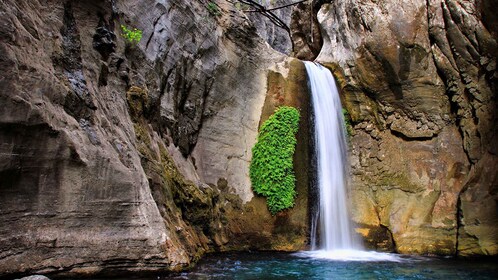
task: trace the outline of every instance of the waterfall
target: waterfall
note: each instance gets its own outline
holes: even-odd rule
[[[317,164],[317,183],[319,191],[319,206],[316,213],[312,213],[311,222],[311,241],[313,250],[320,249],[326,251],[357,249],[361,249],[361,245],[354,238],[353,231],[348,212],[346,187],[347,159],[347,151],[344,122],[341,103],[337,88],[333,77],[329,70],[318,64],[311,62],[305,62],[312,98],[315,132],[315,144]],[[320,231],[318,243],[318,230]]]

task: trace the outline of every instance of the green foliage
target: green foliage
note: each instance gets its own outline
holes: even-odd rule
[[[353,130],[351,122],[351,117],[348,111],[344,108],[342,108],[343,117],[347,135],[349,137],[351,137]]]
[[[292,207],[294,204],[294,199],[296,195],[295,186],[295,176],[293,168],[293,157],[297,141],[295,135],[297,133],[300,116],[299,112],[296,108],[284,106],[277,109],[273,115],[261,126],[257,141],[252,150],[253,157],[250,166],[250,177],[254,192],[267,197],[267,204],[270,211],[273,215],[282,210]]]
[[[212,15],[216,17],[220,15],[221,15],[221,13],[218,6],[213,2],[209,2],[206,7],[209,13]]]
[[[123,25],[121,25],[122,35],[130,44],[135,45],[139,43],[142,37],[142,30],[136,28],[130,29]]]

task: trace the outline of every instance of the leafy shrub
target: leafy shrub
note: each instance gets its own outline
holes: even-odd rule
[[[139,43],[142,37],[142,30],[136,28],[130,29],[123,25],[121,25],[122,35],[130,44],[135,45]]]
[[[252,150],[253,157],[250,166],[250,177],[254,192],[267,197],[267,204],[270,211],[273,215],[280,211],[294,206],[294,199],[296,195],[295,186],[295,176],[293,168],[293,157],[297,140],[295,136],[296,132],[297,134],[300,115],[298,109],[291,107],[284,106],[277,109],[273,115],[261,126],[257,141]]]
[[[212,15],[216,17],[217,16],[221,15],[221,13],[218,6],[213,2],[209,2],[206,7],[207,7],[208,12]]]

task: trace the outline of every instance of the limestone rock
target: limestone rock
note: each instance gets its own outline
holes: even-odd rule
[[[498,239],[496,235],[498,213],[493,210],[498,194],[493,190],[496,183],[496,148],[497,115],[496,70],[497,44],[496,29],[489,24],[497,20],[486,11],[493,1],[424,1],[420,0],[382,1],[361,0],[357,1],[336,1],[323,5],[318,15],[323,31],[324,45],[317,59],[328,64],[339,82],[344,104],[352,118],[354,130],[351,140],[352,204],[354,220],[358,222],[358,229],[373,247],[383,247],[383,241],[391,244],[391,235],[398,252],[428,254],[495,255]],[[373,229],[387,233],[377,241]]]
[[[498,182],[496,167],[498,162],[497,155],[485,154],[471,174],[469,180],[460,196],[459,212],[460,226],[458,233],[458,247],[459,255],[465,256],[482,255],[497,255],[498,251],[496,226],[498,223],[498,218],[496,212],[498,206],[496,198]]]
[[[290,25],[291,30],[290,35],[292,39],[293,47],[293,56],[299,59],[304,60],[313,61],[318,55],[322,46],[323,42],[319,25],[316,16],[317,12],[323,1],[315,1],[311,7],[309,2],[304,2],[297,4],[293,9]]]
[[[255,197],[245,206],[256,213],[235,219],[242,225],[251,225],[253,231],[257,231],[259,226],[254,219],[262,219],[273,223],[264,229],[271,238],[265,242],[270,242],[270,247],[275,250],[294,251],[303,249],[308,242],[309,223],[308,214],[309,204],[312,204],[310,192],[311,160],[311,148],[309,144],[313,141],[310,136],[310,96],[308,92],[306,71],[303,63],[295,58],[278,64],[268,72],[267,85],[267,92],[261,115],[260,126],[273,114],[277,107],[284,106],[291,106],[297,108],[300,113],[299,129],[296,135],[297,142],[293,160],[296,179],[296,190],[297,194],[294,207],[279,213],[274,217],[270,217],[266,209],[266,201],[261,197]],[[259,250],[269,245],[259,244],[250,244]]]
[[[191,261],[179,246],[180,254],[162,249],[171,244],[171,234],[155,204],[135,146],[136,140],[125,97],[125,83],[114,71],[108,75],[106,88],[98,85],[100,66],[106,62],[101,60],[102,55],[93,48],[93,35],[99,22],[99,14],[111,15],[111,3],[98,1],[74,2],[4,1],[0,7],[2,15],[1,34],[0,48],[2,65],[0,123],[0,220],[3,225],[0,230],[0,270],[2,274],[58,271],[69,272],[96,273],[107,267],[123,264],[140,266],[150,270],[183,267]]]
[[[229,3],[216,2],[221,13],[214,15],[199,1],[4,1],[0,6],[0,61],[2,72],[0,83],[0,252],[0,271],[2,275],[58,272],[62,275],[91,275],[109,271],[143,271],[177,270],[189,266],[208,251],[247,248],[254,244],[263,249],[304,248],[306,228],[300,227],[294,232],[284,230],[288,220],[270,216],[263,201],[261,205],[244,206],[253,196],[248,175],[248,167],[266,93],[267,69],[277,64],[289,64],[287,59],[267,46],[247,19]],[[138,45],[128,44],[120,34],[120,24],[143,31],[143,38]],[[304,211],[292,218],[305,225]],[[247,229],[241,216],[253,222]],[[272,243],[273,233],[279,236],[278,243]],[[285,74],[290,67],[286,66],[277,71]]]
[[[267,18],[258,13],[248,12],[248,17],[256,28],[259,35],[266,40],[267,43],[274,49],[284,54],[289,55],[292,51],[292,43],[291,38],[287,32],[283,28],[278,27]],[[290,6],[285,8],[279,9],[271,11],[289,27],[291,22],[291,16],[293,12],[293,7]],[[261,0],[257,2],[268,9],[279,7],[292,3],[292,0]],[[239,3],[238,8],[242,11],[254,9]]]
[[[458,195],[462,188],[469,166],[467,159],[461,148],[461,138],[456,130],[444,129],[438,137],[418,143],[408,142],[392,136],[386,131],[379,133],[379,141],[363,130],[357,130],[351,141],[351,155],[353,164],[352,199],[353,219],[359,224],[360,232],[362,228],[370,230],[374,229],[387,231],[387,238],[369,241],[376,243],[384,241],[391,243],[389,234],[392,235],[397,251],[405,253],[416,253],[425,254],[429,253],[446,255],[455,253],[456,236],[458,225],[456,220]],[[366,235],[368,241],[369,231]]]

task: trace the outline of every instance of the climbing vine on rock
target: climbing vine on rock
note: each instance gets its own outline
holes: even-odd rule
[[[277,109],[273,115],[261,126],[257,141],[252,151],[253,156],[250,166],[250,177],[254,192],[267,198],[267,203],[269,211],[274,215],[278,212],[294,206],[294,199],[296,195],[295,186],[295,176],[293,166],[293,157],[297,140],[295,136],[298,130],[300,115],[298,109],[291,107],[284,106]]]

